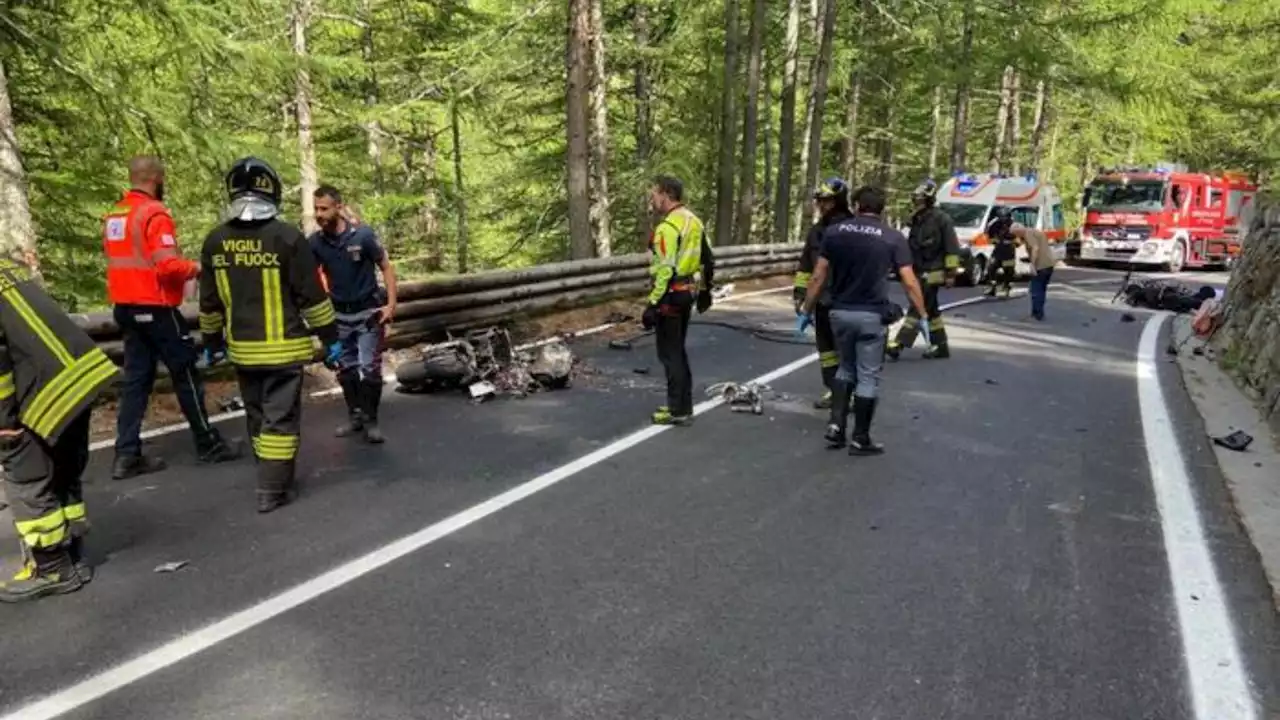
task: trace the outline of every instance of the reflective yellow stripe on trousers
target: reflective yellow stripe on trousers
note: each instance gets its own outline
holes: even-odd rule
[[[253,445],[256,456],[263,460],[290,461],[295,458],[301,439],[295,435],[285,435],[269,433],[264,433],[253,438]]]
[[[22,521],[15,521],[15,526],[25,545],[31,548],[47,548],[56,547],[64,542],[66,538],[66,520],[63,509],[61,508],[35,519]]]

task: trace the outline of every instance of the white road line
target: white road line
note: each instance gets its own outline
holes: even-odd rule
[[[1196,720],[1255,720],[1255,707],[1233,629],[1229,611],[1206,541],[1192,487],[1158,375],[1158,337],[1167,314],[1153,315],[1145,325],[1139,342],[1136,366],[1138,397],[1153,489],[1161,519],[1166,554],[1170,572]]]
[[[190,424],[182,422],[149,429],[141,433],[141,438],[145,440],[175,433],[188,429]],[[713,309],[724,304],[743,299],[788,291],[792,286],[787,286],[750,292],[732,296],[717,302]],[[571,333],[572,338],[585,337],[612,329],[622,323],[607,323]],[[211,424],[244,417],[244,410],[236,410],[209,416]],[[551,343],[564,336],[558,335],[517,346],[517,350],[530,349]],[[90,443],[90,452],[114,448],[115,437]],[[311,392],[310,397],[324,397],[341,393],[341,388],[335,387]],[[398,383],[393,373],[384,377],[384,383],[393,387]]]
[[[392,542],[256,604],[46,697],[4,715],[0,720],[49,720],[74,710],[218,644],[357,579],[619,454],[673,428],[653,425],[628,435],[601,448],[452,516]],[[813,352],[756,378],[750,382],[767,384],[815,362],[819,357]],[[701,415],[724,404],[722,398],[714,398],[695,405],[694,416]],[[943,310],[984,301],[981,296],[942,305]]]

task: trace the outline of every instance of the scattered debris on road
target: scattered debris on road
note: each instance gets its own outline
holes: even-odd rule
[[[756,383],[748,383],[742,384],[731,382],[721,382],[713,385],[706,390],[706,396],[711,397],[720,396],[729,406],[732,412],[750,412],[756,415],[762,415],[764,410],[763,399],[763,394],[772,390],[769,386]]]
[[[1145,280],[1126,284],[1122,291],[1125,303],[1131,306],[1159,310],[1165,310],[1177,313],[1190,313],[1199,310],[1206,300],[1215,299],[1217,292],[1213,287],[1206,285],[1194,291],[1188,286],[1177,282],[1165,280]]]
[[[1237,430],[1225,436],[1215,436],[1211,438],[1215,445],[1238,452],[1242,452],[1246,450],[1253,440],[1252,436],[1240,430]]]
[[[163,563],[155,567],[154,572],[157,573],[172,573],[182,569],[188,565],[190,561],[183,560],[179,561],[174,561]]]
[[[539,390],[562,389],[570,386],[576,358],[563,339],[554,339],[537,347],[522,351],[516,350],[506,329],[491,327],[468,332],[462,337],[423,348],[419,359],[400,364],[396,369],[398,391],[413,394],[466,388],[474,400],[481,402],[501,394],[522,397]]]

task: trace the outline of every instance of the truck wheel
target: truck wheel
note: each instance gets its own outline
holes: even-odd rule
[[[1174,254],[1171,260],[1165,264],[1163,270],[1170,273],[1179,273],[1183,268],[1186,258],[1186,248],[1185,244],[1181,239],[1175,243]]]

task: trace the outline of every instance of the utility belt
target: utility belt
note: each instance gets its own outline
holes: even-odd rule
[[[696,278],[692,276],[681,276],[672,278],[668,284],[668,292],[696,292],[698,288]]]

